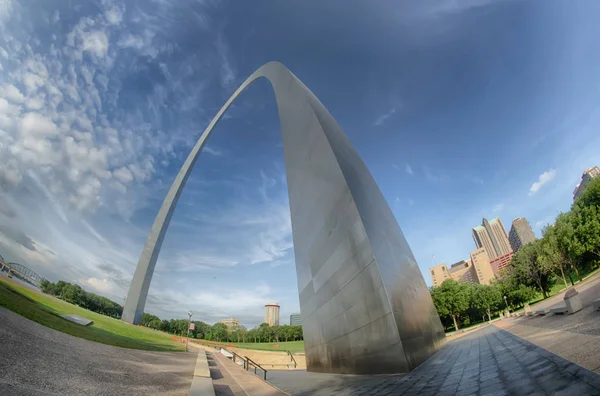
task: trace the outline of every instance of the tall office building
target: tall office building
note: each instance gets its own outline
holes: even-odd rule
[[[490,260],[508,253],[512,251],[506,230],[500,219],[497,217],[488,221],[486,218],[483,218],[481,225],[472,229],[472,235],[477,248],[484,248]]]
[[[264,323],[266,323],[270,326],[279,326],[280,306],[276,303],[269,303],[265,305],[265,310]]]
[[[292,313],[290,316],[290,324],[291,326],[302,325],[301,318],[301,314],[299,313]]]
[[[519,250],[522,246],[528,243],[532,242],[536,239],[532,229],[526,218],[518,218],[513,220],[510,232],[509,233],[509,241],[513,251],[515,252]]]
[[[580,197],[589,182],[596,177],[600,176],[600,169],[597,165],[593,167],[588,169],[582,174],[581,181],[576,187],[573,193],[573,199],[575,200]]]

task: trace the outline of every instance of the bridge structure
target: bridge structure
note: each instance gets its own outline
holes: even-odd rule
[[[46,279],[24,265],[14,262],[6,262],[1,255],[0,257],[0,271],[7,271],[8,273],[18,277],[38,287],[41,287],[41,282]]]

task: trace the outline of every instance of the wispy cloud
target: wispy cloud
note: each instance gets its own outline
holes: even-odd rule
[[[410,174],[408,175],[412,175],[414,174],[412,169],[410,165],[408,164],[406,164],[405,169],[406,173]]]
[[[542,187],[554,179],[556,174],[556,170],[555,169],[551,169],[547,171],[546,171],[539,176],[537,181],[532,184],[529,191],[529,196],[533,195],[539,191]]]
[[[222,151],[216,149],[209,146],[205,146],[202,151],[212,155],[215,156],[220,156],[223,154]]]
[[[500,203],[493,206],[492,211],[494,213],[498,213],[504,210],[505,206],[503,203]]]
[[[234,68],[230,60],[229,48],[226,43],[223,34],[219,34],[216,41],[215,45],[221,61],[221,82],[223,86],[227,87],[234,81],[236,77]]]
[[[376,126],[381,126],[388,122],[391,117],[400,109],[401,109],[402,105],[401,103],[397,102],[392,105],[388,111],[380,115],[374,120],[373,125]]]

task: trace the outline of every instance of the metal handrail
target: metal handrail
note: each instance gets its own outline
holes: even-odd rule
[[[227,351],[233,355],[233,357],[232,359],[235,364],[236,360],[236,357],[242,360],[243,364],[243,368],[246,369],[247,369],[247,360],[243,357],[232,351]]]
[[[287,349],[287,353],[291,358],[291,362],[292,360],[294,364],[294,368],[298,367],[297,366],[297,363],[292,353],[288,350]]]
[[[257,374],[256,369],[258,368],[262,370],[263,372],[263,378],[266,382],[266,378],[267,370],[262,367],[258,364],[246,356],[245,356],[247,363],[246,371],[247,369],[248,371],[248,363],[251,363],[254,367],[254,372],[256,376]]]

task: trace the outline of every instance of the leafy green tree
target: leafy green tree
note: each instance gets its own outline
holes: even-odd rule
[[[582,253],[583,249],[579,239],[578,239],[575,231],[576,217],[576,213],[574,211],[559,214],[554,225],[558,248],[564,260],[576,273],[578,280],[582,280],[577,267],[577,263]]]
[[[483,310],[488,316],[488,318],[491,322],[491,313],[500,310],[502,302],[502,296],[498,288],[493,286],[474,284],[472,288],[471,304],[477,309]]]
[[[538,258],[540,254],[540,239],[525,245],[513,255],[510,264],[512,270],[511,274],[518,283],[536,287],[542,292],[544,298],[548,298],[548,292],[553,283],[552,273],[551,268],[541,264],[541,262]]]
[[[600,207],[600,178],[595,178],[590,181],[587,185],[584,191],[580,197],[574,202],[572,209],[574,209],[577,207],[581,208],[586,207],[592,207],[590,206]]]
[[[457,321],[461,314],[465,313],[469,308],[469,290],[467,285],[456,282],[455,280],[450,279],[445,281],[438,287],[433,289],[431,293],[433,301],[439,314],[443,316],[450,316],[453,321],[455,329],[458,330],[459,328]]]
[[[212,327],[211,331],[213,339],[214,340],[218,342],[225,341],[227,338],[227,328],[225,324],[223,323],[215,323]]]
[[[546,226],[542,231],[543,236],[539,243],[540,249],[538,259],[538,264],[547,268],[557,275],[560,276],[566,288],[568,287],[565,275],[567,263],[564,256],[561,252],[558,241],[557,228],[553,226]]]
[[[590,253],[596,260],[600,258],[600,211],[598,206],[586,206],[585,207],[577,208],[572,211],[573,215],[574,235],[578,242],[579,251],[578,253],[582,256]]]
[[[69,302],[73,304],[80,304],[82,300],[84,295],[84,291],[81,287],[77,285],[67,284],[62,288],[60,296],[62,300]]]

